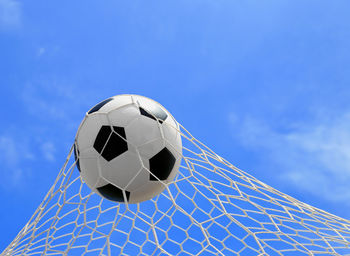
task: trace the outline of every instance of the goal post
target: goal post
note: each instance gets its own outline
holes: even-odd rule
[[[288,255],[292,256],[305,255],[350,255],[350,221],[336,216],[299,201],[267,185],[234,166],[197,140],[180,125],[180,131],[183,145],[181,166],[175,180],[168,185],[164,192],[152,199],[141,203],[133,204],[111,202],[92,192],[83,181],[77,170],[72,148],[54,183],[42,202],[28,222],[3,252],[1,256],[30,255],[184,255]]]

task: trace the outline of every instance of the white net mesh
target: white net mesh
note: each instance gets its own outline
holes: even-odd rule
[[[82,181],[70,153],[54,184],[35,213],[2,255],[219,255],[289,255],[293,256],[304,255],[350,255],[350,221],[341,218],[301,202],[276,190],[230,164],[190,135],[182,126],[181,131],[183,143],[183,157],[179,174],[163,193],[151,200],[142,203],[129,205],[110,202],[93,193]]]

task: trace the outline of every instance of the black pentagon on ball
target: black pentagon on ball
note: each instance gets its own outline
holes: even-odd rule
[[[99,131],[97,135],[93,146],[96,151],[101,154],[102,157],[108,161],[110,161],[128,150],[128,146],[126,140],[125,128],[121,127],[113,126],[113,131],[111,126],[102,126]]]
[[[173,154],[165,147],[162,150],[155,155],[149,160],[150,166],[150,172],[153,174],[150,174],[150,180],[166,180],[169,176],[174,166],[176,160]]]
[[[166,120],[167,116],[166,112],[162,110],[159,106],[153,105],[155,106],[149,107],[147,109],[140,107],[139,106],[140,114],[155,120],[162,124],[162,123]]]
[[[110,99],[107,99],[99,103],[92,108],[88,113],[89,114],[96,112],[106,104],[114,99],[112,98],[108,98]]]
[[[75,142],[74,144],[74,156],[77,168],[79,172],[81,172],[80,168],[79,155],[79,149],[77,148]]]
[[[123,191],[115,186],[109,183],[110,184],[105,185],[101,187],[97,188],[98,192],[104,197],[112,201],[119,202],[124,202],[124,200]],[[130,193],[131,192],[125,191],[125,193],[127,201],[129,201]]]

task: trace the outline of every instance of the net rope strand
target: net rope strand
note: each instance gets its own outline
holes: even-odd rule
[[[191,135],[184,127],[179,126],[183,144],[182,161],[178,175],[161,194],[151,200],[137,204],[122,204],[111,202],[91,192],[81,178],[75,166],[72,147],[64,164],[51,188],[31,218],[7,248],[2,252],[1,256],[30,255],[170,255],[288,255],[292,256],[305,255],[350,255],[350,221],[339,217],[299,201],[267,185],[229,163]]]

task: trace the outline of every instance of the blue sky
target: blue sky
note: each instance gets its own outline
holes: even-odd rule
[[[0,84],[1,88],[0,163],[0,218],[2,230],[0,234],[0,251],[13,239],[37,207],[54,180],[73,142],[76,130],[86,111],[97,102],[116,94],[133,93],[150,97],[160,102],[197,138],[232,163],[270,185],[298,199],[343,217],[350,218],[350,32],[349,1],[269,1],[192,0],[166,1],[56,1],[0,0]]]

